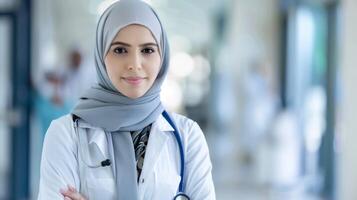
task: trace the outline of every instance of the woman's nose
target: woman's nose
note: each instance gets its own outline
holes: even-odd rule
[[[136,55],[132,55],[130,58],[130,60],[128,64],[128,69],[131,70],[140,70],[141,68],[141,59],[140,55],[134,54]]]

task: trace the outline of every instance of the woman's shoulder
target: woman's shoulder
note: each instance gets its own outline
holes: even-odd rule
[[[56,126],[58,128],[70,130],[72,126],[73,120],[72,116],[71,114],[68,114],[64,115],[58,118],[53,120],[51,123],[50,127],[52,126]]]
[[[62,140],[74,140],[73,127],[73,122],[71,113],[66,115],[62,116],[52,121],[46,133],[45,138],[45,142],[51,141]]]
[[[196,155],[200,152],[201,154],[209,151],[208,150],[208,149],[206,141],[205,136],[200,126],[193,120],[183,115],[175,113],[171,113],[171,115],[178,129],[181,136],[182,141],[185,147],[187,152],[191,155]],[[193,157],[188,156],[189,158],[187,159],[193,159]]]
[[[193,120],[186,116],[176,113],[171,113],[171,115],[175,124],[181,133],[182,136],[191,138],[194,137],[200,137],[200,135],[203,135],[202,131],[200,127],[197,122]]]
[[[178,127],[190,127],[192,126],[197,123],[193,120],[184,115],[172,112],[171,111],[171,116]]]

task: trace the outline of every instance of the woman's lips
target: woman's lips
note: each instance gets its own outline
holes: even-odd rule
[[[123,77],[123,80],[132,85],[138,85],[145,79],[142,77]]]

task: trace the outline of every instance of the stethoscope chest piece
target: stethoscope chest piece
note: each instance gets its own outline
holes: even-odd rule
[[[177,194],[176,195],[174,198],[174,200],[190,200],[190,198],[185,194],[180,192]]]

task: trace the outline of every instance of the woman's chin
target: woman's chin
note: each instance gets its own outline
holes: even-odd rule
[[[143,93],[126,93],[128,94],[123,94],[126,96],[131,99],[136,99],[141,97],[145,94]]]

